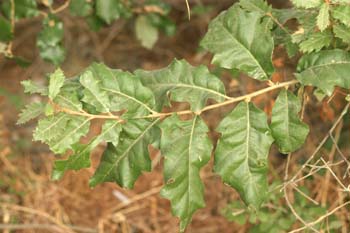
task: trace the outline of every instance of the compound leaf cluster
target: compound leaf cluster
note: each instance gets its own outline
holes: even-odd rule
[[[114,182],[124,188],[132,188],[140,175],[151,170],[152,166],[149,150],[150,145],[159,149],[164,158],[164,186],[160,194],[171,201],[173,214],[180,218],[180,230],[185,230],[196,210],[205,206],[204,195],[204,187],[200,172],[214,153],[214,170],[224,182],[233,187],[240,195],[243,201],[254,210],[258,210],[266,198],[268,190],[267,174],[268,170],[268,154],[274,141],[281,153],[290,153],[301,147],[308,135],[308,126],[300,119],[301,100],[290,91],[282,88],[272,109],[271,124],[268,123],[269,116],[253,104],[249,99],[257,95],[248,95],[244,98],[226,96],[223,82],[202,65],[195,67],[183,60],[174,60],[168,67],[152,71],[138,70],[130,72],[109,68],[102,64],[94,63],[74,78],[66,79],[62,71],[58,69],[50,75],[47,86],[41,86],[29,81],[23,81],[25,93],[36,94],[48,99],[46,103],[31,103],[21,113],[18,123],[22,124],[39,116],[38,124],[34,132],[34,139],[46,143],[54,153],[64,155],[64,159],[56,160],[52,178],[59,179],[69,170],[77,170],[91,166],[90,157],[91,151],[103,142],[107,144],[99,164],[89,183],[93,187],[104,182]],[[223,68],[237,70],[257,80],[269,82],[272,86],[265,90],[273,90],[300,82],[303,85],[311,85],[318,88],[326,94],[331,95],[336,86],[350,89],[350,53],[342,49],[328,48],[336,37],[332,36],[333,30],[346,43],[348,35],[335,27],[347,27],[347,18],[342,16],[340,11],[345,11],[332,5],[325,7],[323,1],[292,1],[300,9],[274,10],[265,1],[259,0],[250,1],[242,0],[222,13],[210,23],[208,32],[200,44],[213,54],[213,63]],[[288,49],[295,44],[297,53],[303,51],[293,82],[286,82],[282,85],[272,83],[271,76],[274,71],[272,60],[273,49],[280,44]],[[205,111],[234,103],[241,101],[226,115],[215,130],[221,135],[215,149],[207,134],[211,131],[200,114]],[[107,7],[115,1],[98,1],[98,11],[104,21],[109,22],[119,16]],[[173,101],[189,103],[189,109],[181,112],[164,112],[163,107],[171,107]],[[86,138],[93,120],[103,120],[100,132],[92,137]],[[291,29],[282,26],[290,19],[298,19],[303,28],[291,34]],[[306,11],[310,10],[312,16],[318,7],[322,7],[317,21],[308,22]],[[58,43],[57,30],[53,28],[42,34],[41,38],[53,38]],[[339,22],[335,24],[329,25],[326,11]],[[208,99],[214,100],[215,104],[208,106]],[[186,118],[178,117],[187,114]],[[314,37],[308,38],[311,33]]]

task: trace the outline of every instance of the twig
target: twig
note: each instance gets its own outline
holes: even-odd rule
[[[226,101],[204,107],[203,109],[197,112],[194,112],[190,110],[179,111],[163,113],[156,112],[151,109],[148,110],[152,113],[150,115],[133,118],[136,119],[160,118],[161,118],[175,114],[180,115],[187,115],[194,114],[199,115],[204,112],[214,109],[222,107],[233,103],[241,101],[246,100],[250,101],[252,98],[271,91],[285,87],[288,87],[295,84],[300,83],[296,80],[291,80],[293,81],[289,81],[276,84],[249,94],[237,97],[230,97],[226,96]],[[118,116],[114,115],[109,112],[108,115],[96,115],[88,113],[84,111],[75,111],[70,109],[64,108],[52,102],[56,111],[63,112],[67,113],[67,114],[84,116],[88,118],[95,119],[112,119],[116,120],[121,123],[126,122]]]
[[[195,113],[196,114],[198,115],[204,112],[214,109],[218,108],[237,102],[245,100],[249,100],[252,98],[271,91],[296,84],[299,82],[296,80],[291,80],[293,81],[282,82],[284,83],[279,83],[274,85],[257,91],[249,94],[237,97],[232,97],[229,99],[223,102],[211,105],[205,107],[201,110]],[[174,114],[181,115],[185,115],[194,114],[194,113],[194,112],[190,110],[184,110],[184,111],[161,113],[152,114],[144,117],[139,117],[142,118],[155,118],[169,116]]]
[[[350,105],[350,101],[345,107],[340,115],[326,135],[320,143],[316,149],[306,162],[304,164],[296,173],[288,183],[293,183],[298,176],[311,160],[314,159],[314,158],[318,152],[323,146],[326,142],[329,137],[333,132],[342,119],[348,111]]]
[[[265,14],[272,19],[281,29],[289,35],[290,35],[290,33],[277,19],[273,16],[271,12],[269,12]]]
[[[3,203],[0,202],[0,205],[4,207],[15,211],[19,211],[32,214],[43,217],[44,218],[57,225],[61,230],[61,232],[68,233],[72,233],[76,232],[74,231],[70,228],[53,217],[47,213],[34,209],[27,207],[16,205],[15,204]]]
[[[67,0],[66,2],[59,7],[55,9],[50,8],[51,13],[56,14],[62,11],[68,7],[70,3],[71,0]]]
[[[326,206],[327,198],[328,194],[329,184],[331,176],[330,171],[331,169],[325,161],[321,158],[322,162],[327,166],[327,171],[325,175],[324,183],[321,194],[321,200],[322,206]],[[331,163],[333,162],[336,150],[336,146],[337,146],[341,131],[343,125],[342,121],[341,121],[338,126],[335,133],[336,134],[335,139],[333,142],[332,148],[329,154],[329,160]]]
[[[188,18],[190,21],[191,15],[191,13],[189,4],[188,0],[185,0],[186,4],[186,6],[188,13]]]
[[[333,214],[337,211],[345,206],[350,204],[350,201],[349,201],[335,208],[331,211],[324,215],[320,217],[316,220],[312,222],[308,223],[309,224],[302,227],[289,232],[290,233],[294,233],[299,232],[310,227],[311,226],[312,226],[320,222],[329,216]]]
[[[309,223],[305,222],[296,211],[290,201],[288,195],[287,186],[288,185],[284,186],[284,194],[286,202],[289,208],[292,212],[295,217],[303,224],[305,228],[309,228],[315,232],[319,232],[316,229],[311,226],[309,226]]]
[[[12,230],[10,231],[17,230],[38,229],[48,229],[52,230],[56,229],[57,231],[57,225],[48,224],[32,223],[30,224],[0,224],[0,229],[7,230]],[[97,233],[97,230],[92,228],[89,228],[77,226],[71,226],[67,225],[67,227],[71,228],[73,230],[80,232],[93,233]]]

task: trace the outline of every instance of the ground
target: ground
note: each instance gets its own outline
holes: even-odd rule
[[[14,232],[129,232],[178,232],[178,220],[172,216],[168,201],[160,197],[159,192],[162,181],[162,163],[157,151],[152,151],[154,170],[141,176],[133,190],[125,190],[112,183],[102,184],[91,190],[88,186],[88,180],[97,165],[105,144],[101,145],[92,153],[93,168],[68,173],[59,181],[51,181],[50,175],[55,157],[45,145],[32,141],[32,132],[35,126],[35,121],[25,125],[16,125],[17,116],[21,107],[39,97],[24,96],[20,81],[29,79],[45,83],[46,74],[54,70],[53,66],[41,60],[35,45],[35,38],[40,29],[40,17],[22,21],[16,24],[16,34],[14,44],[14,53],[33,61],[29,68],[22,68],[13,61],[0,57],[0,215],[0,227],[12,222],[17,228]],[[62,68],[68,77],[78,74],[93,61],[105,62],[109,67],[131,70],[139,68],[154,69],[168,65],[173,58],[185,59],[194,65],[210,63],[210,54],[199,51],[198,43],[206,31],[209,20],[222,10],[228,7],[233,1],[209,1],[201,1],[215,6],[209,13],[202,15],[193,15],[190,22],[187,18],[186,6],[180,1],[168,1],[174,6],[170,17],[177,23],[177,32],[175,36],[169,37],[162,34],[153,50],[144,49],[135,38],[130,22],[120,20],[97,33],[90,31],[83,20],[74,18],[65,12],[60,13],[65,25],[65,43],[68,53]],[[240,199],[235,191],[222,183],[219,177],[212,173],[212,162],[206,166],[202,175],[205,181],[205,198],[207,206],[195,214],[187,232],[247,232],[249,224],[241,225],[231,222],[221,215],[222,210],[230,201]],[[294,154],[290,162],[290,175],[294,174],[299,168],[299,161],[305,161],[313,152],[335,121],[345,105],[343,90],[338,90],[338,94],[328,101],[318,102],[314,96],[308,94],[308,101],[305,106],[304,121],[311,125],[311,132],[303,148]],[[346,199],[336,192],[339,186],[328,169],[323,175],[315,174],[312,181],[302,181],[299,185],[309,187],[311,197],[320,203],[329,205],[329,210],[339,205]],[[233,80],[226,70],[221,75],[230,96],[237,96],[254,91],[266,85],[241,76]],[[274,76],[275,81],[287,80],[291,78],[295,65],[295,60],[287,58],[283,49],[278,49],[273,61],[279,70]],[[283,179],[287,155],[280,155],[274,147],[270,154],[270,180],[277,178]],[[334,135],[339,142],[343,154],[349,156],[349,121],[341,121],[334,131]],[[270,93],[252,100],[270,115],[273,102],[273,97],[278,93]],[[234,106],[229,107],[205,114],[205,119],[213,130],[224,114]],[[330,143],[329,149],[322,150],[325,159],[332,162],[338,156],[337,149]],[[347,209],[336,212],[336,216],[345,224],[350,224]],[[346,166],[337,166],[334,171],[340,178]],[[98,126],[91,128],[90,136],[98,132]],[[175,104],[175,108],[187,108],[186,104]],[[211,138],[215,141],[219,135],[212,133]],[[349,227],[345,226],[341,230],[348,233]],[[280,1],[273,1],[278,6]]]

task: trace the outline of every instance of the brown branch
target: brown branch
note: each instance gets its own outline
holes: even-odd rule
[[[194,114],[199,115],[204,112],[215,109],[241,101],[245,100],[249,101],[253,98],[260,95],[277,89],[289,87],[290,86],[299,83],[297,80],[290,81],[274,84],[268,87],[257,91],[252,93],[237,97],[229,97],[226,101],[204,107],[203,109],[197,112],[194,112],[190,110],[177,111],[173,112],[161,113],[155,112],[157,113],[151,113],[150,115],[133,118],[136,119],[160,118],[161,118],[175,114],[180,115],[187,115]],[[112,119],[116,120],[121,123],[126,122],[120,116],[116,116],[109,112],[108,115],[100,115],[102,114],[97,115],[91,114],[84,111],[75,111],[70,109],[64,108],[52,102],[53,105],[56,111],[60,112],[64,112],[68,114],[75,115],[83,116],[92,119]]]
[[[66,2],[59,7],[55,9],[50,8],[51,13],[56,14],[62,11],[68,7],[70,3],[71,0],[67,0]]]

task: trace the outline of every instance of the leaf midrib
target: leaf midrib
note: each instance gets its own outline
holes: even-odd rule
[[[101,180],[104,181],[107,176],[108,175],[109,175],[112,170],[119,164],[120,160],[121,160],[125,158],[127,154],[136,143],[138,143],[141,138],[143,138],[147,131],[151,129],[160,119],[160,118],[150,124],[134,141],[124,152],[121,156],[120,155],[116,161],[115,161],[111,167],[104,175]]]
[[[100,89],[107,91],[117,94],[132,100],[133,101],[147,109],[148,111],[153,112],[155,111],[149,107],[149,106],[135,98],[124,93],[120,91],[114,90],[116,89],[111,89],[103,87]]]
[[[161,83],[154,83],[156,84],[151,84],[147,86],[155,86],[157,87],[151,89],[159,89],[159,87],[173,87],[173,89],[180,87],[183,87],[193,89],[197,89],[208,92],[212,93],[226,99],[230,99],[232,98],[228,96],[219,92],[213,90],[198,86],[194,86],[186,84],[180,83],[182,84],[174,83],[165,83],[167,84]]]
[[[249,51],[249,49],[244,46],[241,42],[236,39],[224,25],[222,21],[221,20],[219,25],[225,30],[222,31],[226,31],[229,36],[242,48],[246,51],[246,52],[252,59],[257,65],[262,72],[263,72],[265,80],[266,79],[268,79],[268,76],[264,69],[262,67],[259,61],[255,59],[254,55]]]

